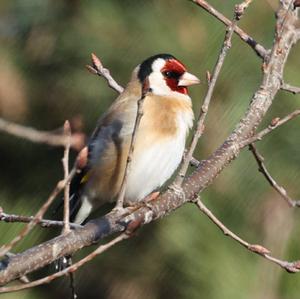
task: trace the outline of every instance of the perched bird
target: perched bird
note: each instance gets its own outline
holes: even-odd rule
[[[171,176],[179,165],[184,151],[186,138],[189,130],[192,126],[194,117],[192,109],[191,99],[188,94],[187,86],[197,84],[201,81],[195,76],[187,72],[185,66],[171,54],[158,54],[147,59],[135,68],[132,74],[130,82],[104,115],[100,119],[96,128],[91,137],[88,145],[79,154],[77,161],[77,167],[82,171],[75,176],[71,184],[71,195],[70,199],[71,215],[71,220],[77,223],[82,223],[92,211],[105,203],[115,201],[120,190],[124,174],[133,130],[137,113],[137,102],[141,97],[143,85],[147,79],[148,90],[143,103],[143,114],[136,135],[130,170],[127,181],[124,201],[125,205],[133,205],[141,201],[153,191],[164,184]]]

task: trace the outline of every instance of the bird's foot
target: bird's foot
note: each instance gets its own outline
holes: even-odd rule
[[[151,209],[151,207],[150,203],[157,198],[160,194],[159,190],[151,193],[141,200],[137,202],[132,203],[131,205],[126,208],[133,212],[138,209],[146,206],[147,207]]]
[[[54,262],[55,268],[56,271],[58,272],[63,270],[67,268],[72,265],[72,261],[71,256],[64,256],[58,259]]]
[[[117,205],[112,209],[111,213],[115,214],[119,216],[127,215],[128,213],[129,212],[127,207],[125,208],[122,206]]]

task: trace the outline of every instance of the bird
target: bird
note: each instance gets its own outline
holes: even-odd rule
[[[133,70],[130,80],[124,90],[116,99],[109,108],[100,118],[95,129],[92,134],[86,147],[81,150],[76,160],[77,173],[71,182],[70,191],[70,221],[80,224],[86,221],[90,213],[106,203],[115,201],[120,191],[125,171],[132,136],[137,114],[137,104],[142,95],[143,86],[147,82],[147,91],[143,100],[143,113],[137,130],[125,192],[124,201],[125,206],[131,206],[142,202],[144,198],[162,186],[172,175],[176,170],[181,161],[184,152],[187,135],[193,124],[194,116],[191,99],[188,93],[188,86],[200,83],[199,78],[188,72],[184,64],[170,54],[157,54],[146,59]]]

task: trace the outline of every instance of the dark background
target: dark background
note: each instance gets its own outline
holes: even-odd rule
[[[190,89],[197,115],[206,89],[205,72],[213,69],[224,35],[224,26],[191,2],[175,0],[160,1],[118,0],[87,1],[71,0],[0,0],[0,113],[3,118],[42,130],[56,130],[69,118],[75,128],[89,135],[102,112],[106,110],[117,94],[106,85],[104,80],[89,74],[83,66],[89,62],[90,52],[95,52],[120,84],[125,85],[133,68],[148,56],[164,52],[173,54],[185,63],[189,70],[201,78],[204,84]],[[236,243],[223,236],[218,229],[192,205],[186,205],[168,217],[141,229],[137,236],[116,246],[76,272],[76,288],[80,298],[130,299],[179,298],[193,299],[202,298],[219,299],[223,298],[280,299],[299,298],[300,276],[288,274],[274,265],[248,252]],[[299,211],[289,208],[258,172],[256,162],[246,148],[237,160],[230,165],[203,194],[203,199],[222,221],[238,234],[252,243],[260,243],[270,249],[274,255],[290,260],[299,259]],[[63,174],[61,164],[63,149],[36,144],[7,135],[0,132],[0,204],[6,213],[34,214]],[[227,58],[216,88],[208,115],[205,134],[200,141],[196,155],[200,159],[207,157],[229,134],[246,109],[253,94],[260,84],[261,74],[261,61],[250,48],[234,36],[232,49]],[[266,164],[278,182],[287,188],[290,195],[296,199],[300,194],[299,120],[294,120],[271,134],[257,145],[266,158]],[[269,48],[272,44],[277,1],[254,1],[239,25],[259,42]],[[68,280],[64,278],[47,285],[13,294],[2,295],[1,298],[69,298]],[[267,116],[263,128],[273,117],[282,116],[299,107],[299,97],[280,92]],[[300,86],[299,45],[292,51],[285,70],[285,81]],[[36,228],[15,250],[23,250],[59,234],[58,230]],[[1,243],[9,242],[20,230],[22,225],[0,223]],[[230,18],[236,1],[209,1]],[[76,255],[75,259],[93,249],[89,248]],[[50,267],[38,274],[48,273],[54,269]]]

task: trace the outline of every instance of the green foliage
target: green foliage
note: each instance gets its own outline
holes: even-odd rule
[[[99,1],[2,0],[0,5],[0,112],[2,117],[41,129],[52,130],[62,126],[64,120],[81,116],[85,133],[90,134],[98,118],[117,94],[108,88],[103,80],[86,72],[83,66],[89,62],[89,54],[95,51],[117,80],[123,85],[128,81],[131,70],[146,57],[157,53],[168,52],[181,59],[193,73],[202,78],[203,85],[190,89],[197,115],[206,87],[205,72],[212,69],[224,36],[225,27],[205,12],[188,1],[173,1],[105,0]],[[117,246],[76,272],[76,282],[79,298],[147,298],[219,299],[224,298],[298,299],[300,276],[287,274],[275,266],[248,252],[226,237],[193,206],[186,206],[163,220],[142,229],[137,237]],[[257,165],[246,149],[238,159],[224,171],[203,195],[203,199],[225,224],[252,243],[261,243],[271,250],[273,254],[290,260],[299,258],[298,242],[299,230],[299,211],[292,211],[279,197],[257,171]],[[61,158],[63,150],[16,139],[1,133],[0,145],[1,151],[0,204],[7,213],[34,214],[55,184],[62,176]],[[205,132],[196,154],[199,159],[207,157],[231,131],[244,112],[261,79],[260,61],[249,47],[234,36],[232,49],[229,53],[216,88],[209,112]],[[291,196],[297,198],[300,194],[298,187],[300,158],[299,120],[295,120],[269,135],[258,147],[266,157],[266,163],[274,177],[289,190]],[[254,1],[239,25],[258,41],[268,47],[272,45],[274,26],[274,13],[266,1]],[[65,298],[69,295],[68,281],[62,280],[18,294],[4,295],[0,298]],[[280,92],[263,125],[266,126],[273,117],[282,116],[299,106],[298,97]],[[293,51],[284,73],[289,83],[300,85],[298,45]],[[22,250],[53,236],[54,231],[35,229],[17,249]],[[1,243],[13,239],[22,225],[0,223]],[[209,1],[230,18],[235,1]]]

